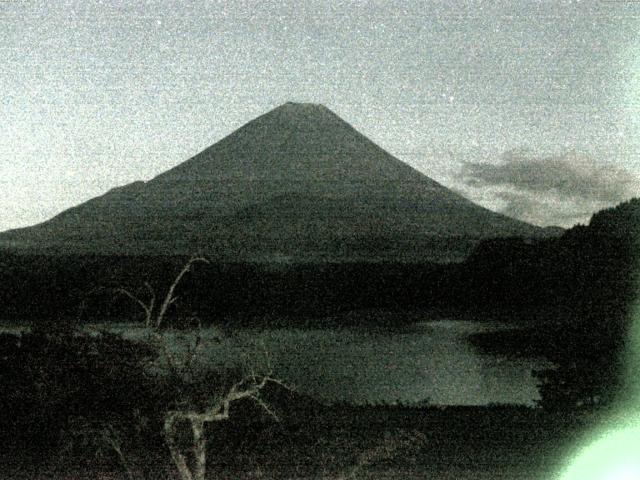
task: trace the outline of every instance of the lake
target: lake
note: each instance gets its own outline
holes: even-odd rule
[[[484,405],[494,403],[534,405],[539,396],[532,370],[550,367],[550,363],[542,359],[510,358],[481,353],[465,339],[470,334],[510,328],[502,324],[452,320],[420,322],[392,332],[374,328],[330,328],[300,329],[288,328],[264,330],[244,329],[234,331],[220,343],[209,341],[201,356],[206,364],[233,365],[236,359],[243,358],[243,364],[255,364],[257,370],[269,364],[277,376],[302,392],[327,402],[420,404],[425,403],[440,405]],[[108,330],[119,331],[129,338],[141,337],[143,330],[130,324],[108,325]],[[189,333],[173,332],[172,343],[176,351],[183,349],[190,339]],[[214,330],[207,330],[205,337],[213,336]]]
[[[533,405],[539,397],[532,370],[550,367],[550,363],[540,359],[514,359],[479,353],[466,339],[469,334],[507,328],[500,325],[458,321],[438,321],[417,324],[395,333],[368,331],[364,329],[288,330],[259,332],[258,336],[272,356],[274,368],[302,391],[327,401],[343,401],[357,403],[428,403],[443,405],[484,405],[492,403],[505,403]]]

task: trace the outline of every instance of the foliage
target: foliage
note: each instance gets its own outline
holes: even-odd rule
[[[637,283],[638,273],[636,263],[640,241],[640,199],[634,199],[619,206],[596,213],[587,227],[580,227],[568,231],[560,240],[576,259],[576,268],[571,270],[589,275],[583,280],[571,274],[563,276],[572,293],[572,312],[567,323],[550,331],[546,336],[545,355],[557,365],[555,369],[538,372],[542,405],[548,408],[598,407],[612,404],[625,382],[622,360],[632,326],[632,306],[637,300]]]
[[[159,400],[151,380],[145,372],[145,367],[156,353],[146,346],[109,333],[94,334],[64,331],[54,331],[50,333],[37,328],[33,333],[0,336],[0,408],[5,412],[12,412],[11,416],[2,418],[2,429],[14,435],[25,437],[31,442],[44,444],[53,447],[58,441],[63,430],[68,427],[71,418],[108,419],[120,419],[119,423],[135,425],[138,416],[145,415],[154,416],[154,408]],[[140,406],[147,410],[142,413]]]
[[[500,239],[484,243],[466,263],[460,277],[452,280],[454,289],[467,292],[467,301],[481,309],[482,305],[504,310],[505,318],[521,318],[528,321],[526,331],[483,334],[471,340],[485,350],[516,355],[544,356],[557,366],[553,369],[536,372],[540,387],[541,405],[550,409],[603,406],[609,404],[620,390],[623,381],[621,360],[630,331],[632,318],[631,307],[637,299],[640,274],[637,261],[640,250],[640,199],[635,199],[596,213],[588,226],[575,226],[559,238],[527,243],[521,239]]]
[[[539,382],[540,404],[548,410],[572,410],[578,408],[587,408],[592,409],[607,406],[614,400],[620,386],[620,381],[618,367],[615,363],[603,359],[599,362],[577,361],[563,363],[556,368],[533,372]]]

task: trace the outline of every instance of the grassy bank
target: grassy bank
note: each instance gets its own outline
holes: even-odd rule
[[[330,479],[353,478],[380,478],[475,479],[551,479],[560,468],[575,439],[597,421],[593,416],[549,414],[541,410],[507,406],[411,409],[392,407],[328,407],[308,404],[283,411],[280,423],[264,419],[247,422],[233,417],[229,423],[211,426],[208,463],[208,478],[321,478]],[[28,449],[15,449],[3,452],[3,478],[10,479],[126,479],[125,475],[112,459],[102,458],[84,464],[77,458],[60,459],[56,452],[33,452]],[[174,478],[169,458],[161,444],[145,450],[127,452],[133,465],[151,464],[157,478]]]

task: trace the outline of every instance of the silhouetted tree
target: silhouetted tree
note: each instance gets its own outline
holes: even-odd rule
[[[200,322],[189,334],[191,338],[183,352],[176,351],[175,340],[165,328],[166,311],[177,299],[176,290],[180,282],[196,263],[208,263],[206,259],[199,257],[192,257],[186,264],[172,282],[161,303],[157,306],[155,291],[147,282],[146,286],[149,294],[146,302],[125,288],[117,288],[116,292],[125,295],[141,307],[145,314],[144,325],[148,331],[150,344],[158,349],[164,371],[161,375],[165,377],[165,385],[173,391],[173,396],[164,413],[163,427],[165,440],[181,480],[204,480],[206,473],[206,424],[222,421],[229,419],[231,404],[241,400],[250,398],[276,419],[275,414],[260,397],[261,390],[269,383],[282,383],[273,377],[271,371],[259,373],[252,370],[248,372],[220,372],[203,364],[201,357],[206,340],[221,340],[217,338],[205,338]],[[189,450],[193,458],[191,468],[178,439],[177,429],[180,424],[187,424],[191,432],[191,444]],[[236,381],[230,381],[235,375]]]

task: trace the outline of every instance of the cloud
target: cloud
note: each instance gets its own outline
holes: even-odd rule
[[[576,223],[586,223],[593,212],[640,194],[640,179],[629,171],[596,161],[587,155],[571,152],[555,156],[537,157],[526,151],[517,150],[504,153],[501,163],[477,162],[464,162],[459,175],[465,194],[473,199],[481,197],[494,208],[505,214],[534,224],[571,226]]]
[[[593,212],[601,209],[605,205],[596,204],[592,201],[584,202],[577,202],[551,195],[535,195],[525,192],[509,191],[505,190],[493,193],[499,204],[497,209],[506,215],[515,218],[537,225],[546,226],[554,225],[566,227],[572,226],[578,223],[587,223]]]

